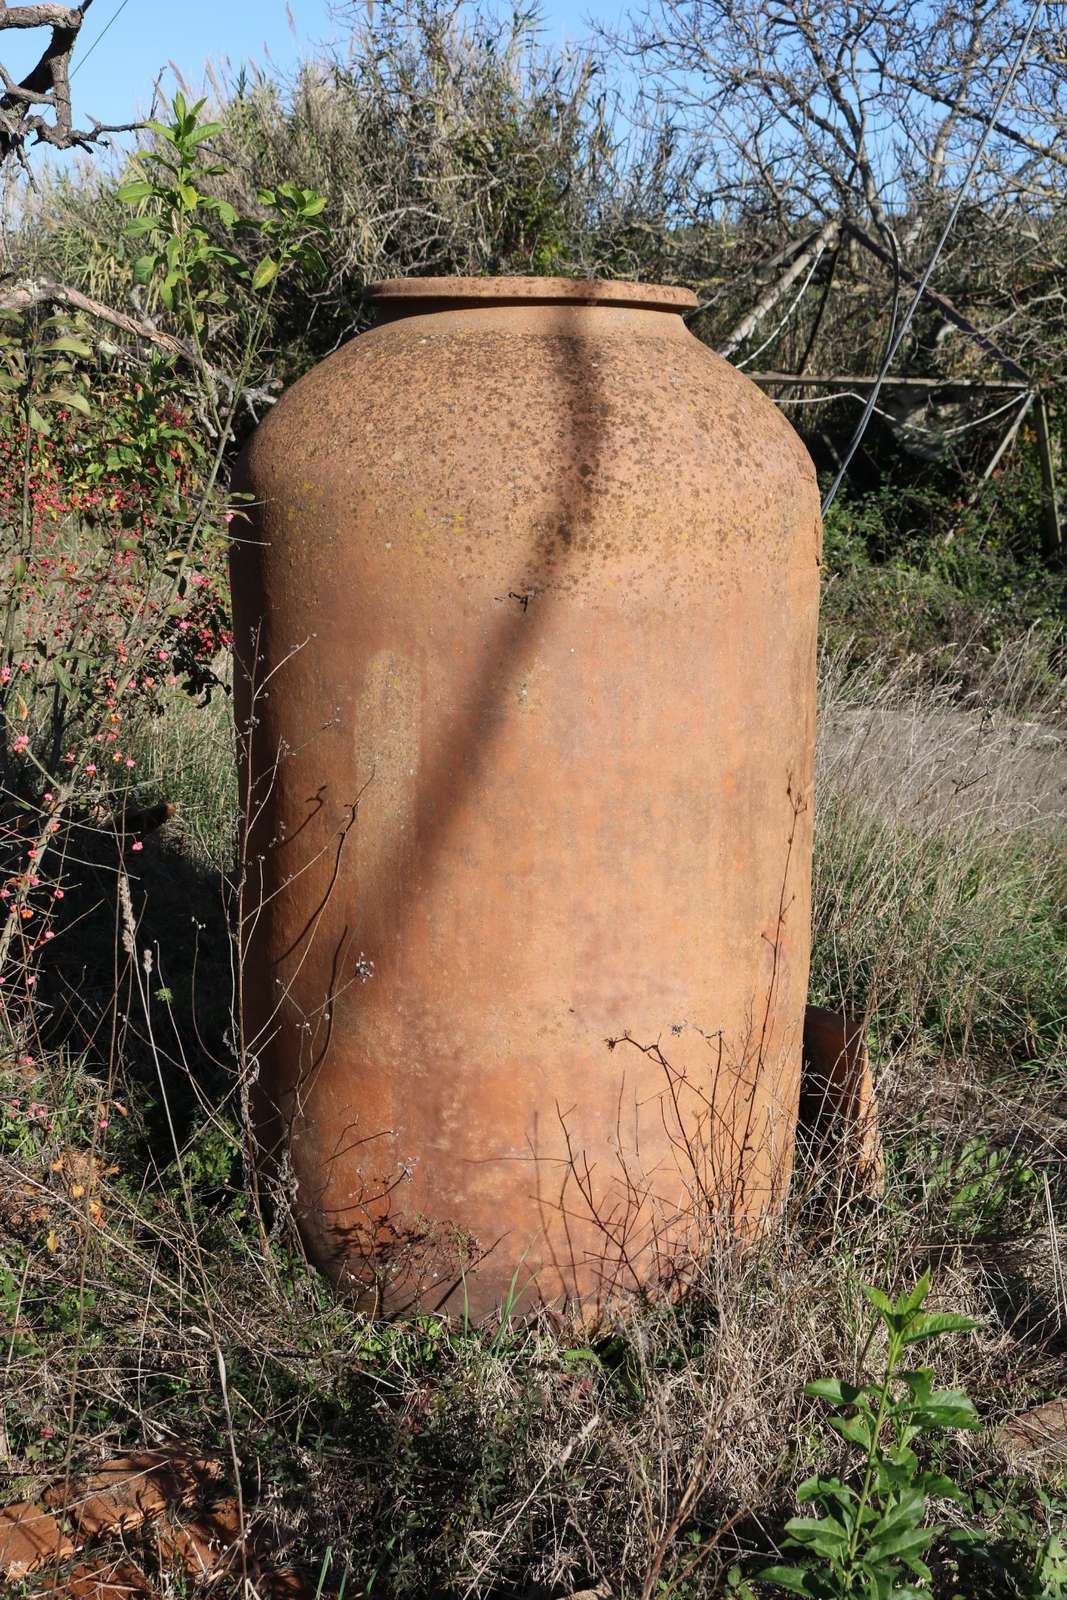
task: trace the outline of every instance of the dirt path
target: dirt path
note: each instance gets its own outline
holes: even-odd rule
[[[850,791],[869,800],[877,799],[897,815],[938,812],[956,820],[979,819],[994,826],[1046,825],[1067,826],[1067,733],[1057,728],[996,713],[939,708],[831,707],[823,713],[818,734],[818,774],[823,790]]]

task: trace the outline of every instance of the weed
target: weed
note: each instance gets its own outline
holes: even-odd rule
[[[888,1336],[883,1372],[874,1382],[858,1385],[838,1378],[821,1378],[805,1385],[805,1394],[828,1402],[836,1414],[829,1426],[863,1453],[855,1484],[834,1476],[815,1475],[798,1489],[799,1502],[818,1508],[822,1515],[794,1517],[786,1525],[786,1548],[798,1552],[798,1564],[767,1567],[759,1575],[763,1581],[814,1600],[861,1595],[873,1600],[911,1600],[920,1593],[915,1585],[902,1579],[905,1571],[927,1584],[932,1573],[921,1557],[937,1530],[924,1526],[928,1499],[963,1499],[962,1491],[942,1473],[924,1470],[912,1445],[919,1438],[935,1436],[947,1429],[979,1427],[973,1403],[959,1391],[933,1389],[931,1368],[904,1369],[905,1351],[918,1342],[974,1328],[972,1319],[952,1313],[923,1311],[931,1281],[928,1273],[894,1302],[876,1287],[863,1290]]]

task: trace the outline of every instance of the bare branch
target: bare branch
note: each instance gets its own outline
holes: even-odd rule
[[[812,239],[807,249],[800,252],[785,271],[765,292],[756,305],[729,332],[719,346],[719,353],[728,358],[751,334],[762,319],[812,264],[818,255],[836,240],[841,227],[836,219],[829,219]]]
[[[38,305],[57,305],[81,312],[136,339],[144,342],[197,368],[212,382],[232,396],[237,388],[234,379],[218,368],[206,364],[192,344],[173,335],[161,331],[150,322],[111,307],[71,287],[40,278],[0,284],[0,310],[27,311]],[[272,405],[278,396],[273,391],[280,383],[265,384],[240,389],[239,398],[250,408]]]
[[[0,4],[0,31],[49,27],[50,37],[34,68],[17,84],[4,66],[0,63],[0,78],[5,92],[0,97],[0,164],[13,155],[21,158],[28,138],[57,149],[84,148],[105,141],[109,134],[136,130],[141,124],[104,125],[94,120],[88,129],[74,128],[70,89],[70,62],[84,19],[93,0],[84,0],[78,8],[48,3],[10,7]]]
[[[169,334],[161,332],[146,322],[107,306],[75,289],[41,278],[0,284],[0,309],[24,312],[39,304],[62,305],[74,310],[79,310],[125,333],[146,341],[169,353],[190,360],[195,353],[184,342]]]
[[[944,318],[958,328],[977,346],[999,363],[1007,376],[1022,383],[1028,388],[1033,387],[1033,380],[1014,358],[1001,349],[995,341],[968,318],[945,296],[927,285],[924,290],[924,297],[937,308]],[[847,229],[863,246],[887,265],[892,263],[892,256],[882,246],[854,224],[846,223]],[[919,285],[919,275],[900,267],[901,278],[913,287]]]

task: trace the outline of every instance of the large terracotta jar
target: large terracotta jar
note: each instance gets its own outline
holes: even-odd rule
[[[243,913],[243,1017],[264,1171],[292,1196],[310,1254],[369,1308],[386,1313],[582,1300],[587,1312],[635,1289],[679,1285],[717,1237],[749,1233],[776,1207],[789,1180],[808,972],[815,645],[820,529],[814,470],[798,438],[761,391],[687,331],[688,291],[641,284],[507,278],[394,280],[372,290],[379,324],[336,352],[288,391],[250,441],[240,479],[256,500],[233,549],[249,868]]]

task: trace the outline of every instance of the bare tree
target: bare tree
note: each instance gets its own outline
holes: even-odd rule
[[[17,83],[4,65],[0,62],[0,79],[4,91],[0,99],[0,164],[13,155],[21,157],[28,139],[60,149],[83,148],[105,140],[107,135],[131,130],[139,124],[105,125],[92,119],[88,130],[74,127],[70,85],[70,63],[91,0],[74,7],[51,3],[11,6],[0,0],[0,31],[48,28],[49,38],[32,70]]]
[[[641,73],[636,119],[674,127],[680,155],[698,175],[693,198],[720,227],[726,247],[704,269],[718,290],[707,294],[704,337],[743,364],[769,348],[763,363],[784,372],[876,370],[893,304],[917,282],[968,175],[964,201],[896,370],[959,379],[1013,370],[1042,383],[1062,381],[1067,351],[1067,206],[1064,201],[1067,136],[1067,54],[1062,7],[1025,0],[690,0],[650,0],[647,8],[607,38]],[[1013,78],[1008,70],[1025,41],[1021,67]]]

